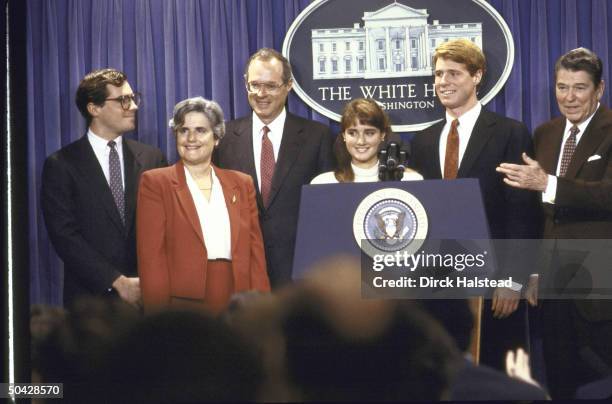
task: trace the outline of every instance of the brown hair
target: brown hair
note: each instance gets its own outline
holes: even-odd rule
[[[93,71],[89,73],[82,79],[76,92],[75,101],[80,112],[86,120],[88,127],[93,119],[86,106],[90,103],[94,103],[95,105],[102,106],[109,94],[106,85],[112,85],[118,87],[122,86],[127,80],[127,76],[122,72],[112,68],[106,68]]]
[[[340,182],[354,182],[354,173],[351,166],[352,159],[346,147],[343,137],[343,133],[357,121],[364,125],[369,125],[375,127],[381,131],[384,135],[389,136],[392,132],[389,118],[382,108],[373,99],[357,98],[348,103],[344,108],[341,120],[341,131],[336,138],[334,146],[334,151],[338,164],[335,174],[336,179]]]
[[[436,49],[433,56],[433,63],[434,67],[439,58],[450,60],[465,65],[471,76],[474,76],[478,70],[481,70],[483,77],[486,70],[486,59],[481,49],[476,44],[469,40],[465,39],[456,39],[440,44]]]
[[[573,72],[584,71],[589,74],[595,86],[598,87],[601,82],[603,68],[601,59],[591,50],[581,47],[580,48],[574,49],[561,56],[557,61],[555,65],[555,79],[556,81],[557,74],[560,69],[565,69]]]
[[[282,76],[283,84],[289,83],[292,79],[292,71],[291,66],[287,58],[286,58],[279,52],[273,49],[269,48],[261,48],[252,55],[251,55],[246,64],[245,68],[244,77],[245,81],[249,80],[248,79],[248,70],[251,62],[255,60],[268,61],[275,59],[279,60],[281,63],[283,68],[283,72]]]

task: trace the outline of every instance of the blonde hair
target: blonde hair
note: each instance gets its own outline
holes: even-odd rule
[[[469,40],[465,39],[456,39],[440,44],[436,49],[433,56],[433,63],[434,67],[439,58],[450,60],[465,65],[471,76],[474,76],[478,70],[481,70],[483,77],[486,70],[486,60],[483,52],[476,44]]]

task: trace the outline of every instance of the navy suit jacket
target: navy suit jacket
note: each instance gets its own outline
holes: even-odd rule
[[[264,242],[269,278],[273,288],[278,287],[290,282],[293,260],[301,191],[302,185],[307,184],[318,174],[333,169],[332,135],[328,127],[320,123],[302,118],[287,112],[282,139],[271,187],[268,207],[264,207],[256,172],[254,157],[252,133],[252,115],[228,122],[226,126],[226,133],[215,152],[213,160],[219,167],[243,172],[250,175],[256,185],[257,199]]]
[[[537,193],[513,188],[503,183],[503,176],[495,171],[496,167],[503,162],[523,164],[521,154],[524,152],[533,157],[531,137],[524,123],[488,111],[483,108],[474,126],[464,155],[459,166],[457,178],[475,178],[479,180],[491,238],[496,239],[528,239],[538,237],[540,228],[540,209]],[[446,122],[442,120],[416,135],[412,143],[412,153],[411,166],[423,175],[425,179],[443,179],[440,164],[439,142],[442,130]],[[524,282],[531,269],[526,266],[519,275]]]
[[[135,225],[136,196],[141,173],[146,170],[167,165],[166,160],[159,149],[123,137],[123,150],[125,185],[125,226],[122,222],[108,183],[86,135],[47,157],[44,164],[42,174],[41,201],[43,214],[49,236],[54,247],[64,264],[64,305],[70,305],[79,295],[99,295],[105,293],[120,275],[137,276]]]

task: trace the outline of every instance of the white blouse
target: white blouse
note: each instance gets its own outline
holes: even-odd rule
[[[208,201],[199,188],[186,167],[184,167],[187,184],[195,205],[204,239],[204,243],[209,260],[218,259],[226,259],[231,260],[231,230],[228,210],[222,188],[213,168],[211,166],[212,187],[210,197]]]
[[[355,175],[354,182],[378,182],[378,162],[370,168],[360,168],[351,163],[351,166]],[[334,171],[331,171],[320,174],[311,181],[311,184],[325,184],[338,183]],[[405,172],[401,181],[423,180],[422,176],[416,172],[411,171],[409,172]]]

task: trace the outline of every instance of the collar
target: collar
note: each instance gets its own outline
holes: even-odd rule
[[[576,125],[578,127],[579,131],[577,135],[576,136],[577,143],[580,139],[582,135],[586,130],[588,126],[592,119],[599,109],[601,105],[599,102],[596,109],[586,120]],[[566,117],[566,121],[564,133],[564,137],[569,136],[569,132],[570,130],[574,125],[575,124],[571,123]]]
[[[186,182],[189,188],[192,193],[198,193],[199,189],[196,182],[191,175],[187,167],[182,163],[185,176]],[[211,164],[211,194],[220,191],[222,192],[222,187],[217,175],[216,176],[215,167]]]
[[[351,167],[355,175],[355,177],[378,177],[378,172],[379,164],[378,160],[372,167],[366,168],[361,168],[355,165],[351,162]]]
[[[457,118],[452,117],[447,111],[446,114],[446,119],[449,124],[455,119],[459,119],[459,130],[464,129],[469,129],[469,133],[471,133],[471,129],[474,127],[477,120],[482,110],[482,106],[480,102],[477,102],[475,106]]]
[[[253,114],[253,127],[254,133],[261,133],[264,126],[268,126],[272,137],[282,136],[283,131],[286,119],[287,113],[285,107],[281,112],[273,121],[266,125],[260,119],[254,111]]]
[[[100,136],[96,134],[90,129],[88,129],[87,136],[90,143],[95,150],[105,150],[108,145],[109,140],[105,139]],[[118,136],[117,138],[113,139],[115,141],[117,150],[122,149],[122,136]]]

